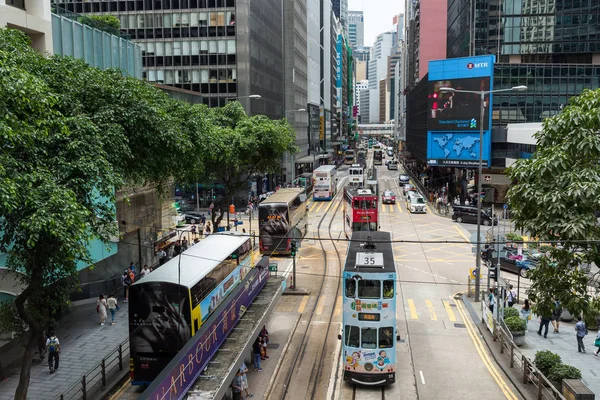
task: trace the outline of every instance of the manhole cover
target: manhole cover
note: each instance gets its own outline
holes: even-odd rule
[[[269,343],[268,345],[267,343],[267,348],[270,349],[277,349],[281,346],[280,345],[279,343]]]
[[[454,327],[459,328],[466,328],[466,325],[462,323],[454,323]]]

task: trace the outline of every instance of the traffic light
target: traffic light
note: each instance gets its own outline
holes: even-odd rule
[[[291,245],[290,243],[291,249],[291,255],[294,256],[296,255],[296,243],[295,241],[291,241]]]
[[[229,207],[229,213],[231,214],[235,214],[235,207],[232,203]]]
[[[498,282],[497,265],[493,265],[493,264],[489,266],[488,267],[488,275],[490,280],[492,280],[496,282]]]

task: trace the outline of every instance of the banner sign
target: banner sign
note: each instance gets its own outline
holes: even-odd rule
[[[153,400],[179,400],[183,398],[205,368],[231,331],[269,279],[270,275],[268,257],[263,257],[255,267],[248,273],[240,286],[231,295],[229,301],[220,306],[214,314],[202,325],[200,329],[144,392],[139,398]]]

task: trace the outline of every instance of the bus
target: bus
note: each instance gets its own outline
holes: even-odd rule
[[[302,173],[304,174],[300,174],[293,182],[293,185],[296,187],[304,188],[307,196],[311,195],[313,191],[313,184],[312,173]]]
[[[390,232],[353,232],[348,249],[343,274],[342,331],[338,338],[343,340],[342,351],[343,379],[353,384],[372,386],[381,386],[395,383],[396,368],[396,343],[398,336],[396,325],[396,302],[397,296],[396,273]]]
[[[383,161],[383,151],[380,149],[375,149],[374,152],[373,161],[374,159],[374,165],[382,165]]]
[[[358,164],[353,164],[349,169],[349,178],[348,185],[352,186],[361,187],[364,185],[364,169],[362,165]]]
[[[313,183],[314,185],[313,200],[317,201],[320,200],[324,200],[328,201],[333,199],[337,190],[336,185],[336,170],[334,165],[323,165],[313,171]]]
[[[345,189],[343,205],[343,216],[344,232],[347,238],[351,237],[353,232],[358,231],[378,231],[378,196],[370,189],[347,187]]]
[[[159,268],[134,283],[129,289],[129,314],[130,370],[132,385],[149,385],[197,331],[212,313],[227,297],[254,266],[254,252],[250,238],[246,234],[231,232],[211,235],[184,251],[181,256],[172,258]]]
[[[350,165],[354,164],[355,160],[355,154],[354,150],[346,150],[344,154],[344,162],[346,165]]]
[[[266,254],[270,255],[274,254],[287,255],[291,255],[291,244],[292,240],[300,240],[306,235],[308,224],[308,214],[307,197],[304,189],[298,188],[282,188],[266,199],[258,205],[259,219],[259,245],[261,254]]]

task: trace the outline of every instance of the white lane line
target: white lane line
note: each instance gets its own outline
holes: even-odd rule
[[[422,384],[425,385],[425,381],[423,371],[419,371]]]

